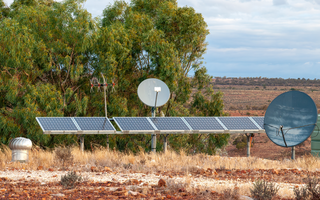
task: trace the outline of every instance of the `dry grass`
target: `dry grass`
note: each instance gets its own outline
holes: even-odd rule
[[[190,173],[200,168],[205,169],[209,168],[214,169],[272,169],[276,168],[278,169],[297,168],[309,171],[315,171],[320,169],[320,158],[308,155],[298,158],[294,161],[286,159],[277,161],[257,158],[255,157],[228,157],[212,156],[204,154],[188,155],[183,151],[178,152],[170,151],[163,153],[147,153],[142,151],[135,155],[131,153],[123,153],[115,151],[109,151],[102,148],[93,150],[93,152],[89,151],[81,152],[78,147],[74,147],[70,148],[71,154],[66,153],[64,156],[72,156],[71,162],[66,165],[59,158],[58,151],[61,151],[61,147],[51,150],[42,150],[39,148],[33,148],[29,153],[29,162],[25,163],[15,162],[11,162],[11,150],[3,144],[0,149],[0,171],[9,168],[13,168],[29,170],[36,170],[40,165],[45,170],[52,168],[56,170],[60,169],[79,170],[90,171],[92,167],[101,168],[108,167],[117,172],[128,172],[132,171],[144,173],[171,172],[179,172],[185,175],[181,180],[167,178],[166,181],[170,188],[184,188],[190,192],[197,192],[197,194],[206,195],[206,191],[215,191],[223,194],[227,187],[231,190],[237,188],[240,195],[249,195],[252,183],[248,182],[237,185],[237,181],[221,182],[215,185],[195,187],[192,182],[192,178]],[[285,197],[293,197],[293,191],[286,188],[280,188],[278,195]],[[62,158],[68,160],[68,157]]]
[[[81,166],[89,170],[91,166],[100,167],[104,167],[106,166],[121,171],[131,169],[135,171],[144,172],[171,171],[188,173],[193,170],[199,168],[207,169],[208,168],[214,169],[218,168],[223,169],[272,169],[276,167],[277,169],[296,168],[302,169],[310,171],[314,171],[318,169],[320,165],[320,159],[310,155],[306,155],[295,160],[283,160],[277,161],[257,158],[255,157],[228,157],[212,156],[204,154],[188,155],[183,151],[179,153],[172,151],[168,151],[165,153],[146,153],[142,151],[135,155],[131,153],[128,154],[115,151],[110,151],[103,149],[97,149],[93,152],[89,151],[81,152],[78,147],[71,147],[71,153],[73,158],[73,162],[69,164],[68,168],[72,168]],[[6,146],[2,144],[0,154],[0,169],[3,169],[7,167],[20,168],[24,168],[27,170],[34,170],[41,166],[45,169],[52,168],[63,168],[62,163],[57,159],[55,150],[42,150],[38,148],[32,149],[29,153],[29,162],[25,163],[11,162],[11,150]]]

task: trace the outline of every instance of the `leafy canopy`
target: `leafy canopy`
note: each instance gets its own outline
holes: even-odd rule
[[[174,116],[219,116],[224,114],[222,96],[220,92],[215,93],[210,84],[211,77],[202,63],[202,56],[206,51],[206,37],[209,33],[207,26],[201,14],[190,7],[178,7],[176,0],[134,0],[129,4],[123,1],[116,1],[104,9],[102,19],[94,20],[82,6],[83,0],[68,0],[61,2],[50,0],[15,0],[9,8],[0,0],[0,134],[2,143],[8,143],[10,139],[19,136],[28,137],[38,145],[51,147],[57,144],[72,144],[77,142],[77,135],[44,135],[34,117],[40,116],[104,116],[103,93],[91,92],[89,85],[91,79],[103,73],[107,78],[107,83],[116,82],[115,90],[107,89],[108,117],[119,116],[150,116],[151,108],[144,105],[137,96],[137,87],[143,80],[153,77],[163,80],[170,89],[171,95],[167,104],[157,109],[157,115]],[[183,148],[190,152],[206,152],[211,154],[226,144],[229,135],[174,135],[169,137],[169,146],[177,151]],[[138,151],[141,147],[149,151],[151,135],[110,135],[110,146],[122,150]],[[94,145],[106,145],[105,135],[86,136],[86,149]],[[158,140],[157,151],[162,149],[162,141]]]

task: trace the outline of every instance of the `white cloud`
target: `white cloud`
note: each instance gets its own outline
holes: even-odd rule
[[[283,5],[287,4],[287,1],[285,0],[273,0],[273,5],[278,6],[279,5]]]
[[[316,63],[320,64],[318,60],[320,53],[320,37],[318,36],[320,31],[320,0],[178,0],[178,5],[193,7],[199,13],[201,13],[207,23],[210,30],[210,34],[207,38],[209,45],[204,61],[210,74],[214,76],[239,76],[243,77],[250,76],[285,77],[316,78],[320,78],[320,72],[317,73]],[[92,0],[88,0],[84,5],[93,16],[101,16],[104,8],[115,1],[110,0],[104,1]],[[303,65],[308,62],[314,65]],[[13,0],[7,0],[9,4]]]

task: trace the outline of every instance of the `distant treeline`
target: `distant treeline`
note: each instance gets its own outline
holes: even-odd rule
[[[213,83],[217,85],[233,85],[264,86],[320,86],[320,79],[309,79],[301,78],[295,79],[291,78],[287,79],[279,78],[275,78],[255,77],[245,77],[247,78],[239,77],[240,78],[234,77],[216,77],[213,79]]]

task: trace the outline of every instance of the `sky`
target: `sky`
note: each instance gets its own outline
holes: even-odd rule
[[[210,33],[207,37],[208,46],[203,61],[210,75],[224,77],[256,77],[281,78],[299,78],[320,79],[320,0],[178,0],[178,5],[182,7],[186,6],[195,8],[196,12],[201,13],[208,26]],[[101,16],[104,9],[115,1],[112,0],[87,0],[84,6],[94,17]],[[3,0],[10,5],[14,0]]]

